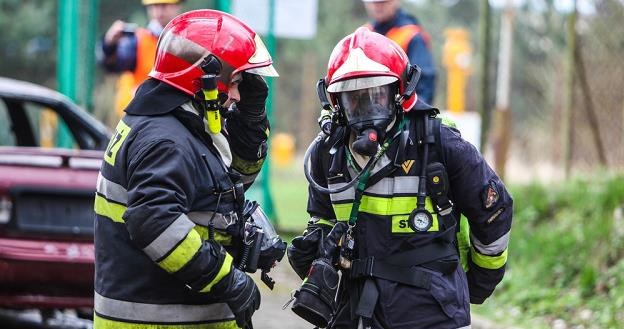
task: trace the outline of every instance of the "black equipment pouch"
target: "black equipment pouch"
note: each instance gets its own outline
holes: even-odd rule
[[[295,300],[292,306],[292,311],[305,320],[318,327],[325,328],[335,312],[336,307],[335,298],[337,293],[339,282],[339,276],[337,271],[330,263],[328,259],[320,258],[313,261],[307,278],[299,289],[294,294]]]
[[[447,172],[443,164],[439,162],[432,162],[427,167],[427,190],[431,199],[436,207],[436,210],[439,215],[445,216],[451,213],[453,206],[452,201],[448,198],[449,182]]]

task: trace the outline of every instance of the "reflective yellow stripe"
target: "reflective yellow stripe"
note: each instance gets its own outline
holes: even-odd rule
[[[331,204],[334,209],[335,214],[338,221],[345,221],[349,219],[350,211],[351,211],[352,203],[345,203],[341,204]]]
[[[410,228],[408,222],[409,214],[405,215],[398,215],[392,216],[392,226],[391,233],[414,233],[415,231]],[[437,215],[433,215],[433,219],[432,226],[426,232],[435,232],[439,231],[439,227],[438,222]]]
[[[326,219],[318,219],[315,224],[326,225],[332,227],[334,226],[334,222],[331,221]]]
[[[464,215],[461,215],[460,221],[459,226],[460,224],[459,232],[457,232],[457,237],[459,253],[461,265],[465,272],[467,272],[469,268],[468,261],[467,257],[471,246],[470,241],[470,228],[469,223],[467,219]]]
[[[127,208],[125,206],[111,202],[110,202],[101,196],[96,194],[94,205],[94,210],[97,215],[103,216],[108,218],[115,222],[122,223],[124,222],[123,217],[122,217],[125,212]]]
[[[170,273],[175,273],[190,261],[201,247],[202,243],[200,236],[195,230],[191,230],[180,244],[164,259],[157,263],[158,265]]]
[[[215,230],[215,234],[214,238],[217,242],[221,244],[221,245],[228,246],[232,244],[232,236],[228,235],[217,230]],[[195,231],[197,231],[203,241],[205,241],[209,239],[209,234],[208,227],[202,226],[197,224],[194,228]]]
[[[390,198],[378,197],[364,195],[361,200],[359,211],[375,215],[388,216],[409,214],[412,210],[416,208],[417,197],[394,197]],[[344,203],[342,204],[333,204],[334,211],[338,220],[347,220],[350,214],[352,203]],[[432,203],[429,197],[427,197],[425,208],[433,213]]]
[[[219,322],[199,324],[148,324],[123,322],[107,319],[94,314],[94,319],[93,328],[96,329],[237,329],[239,328],[234,320]]]
[[[207,286],[203,288],[200,292],[209,292],[214,285],[216,284],[227,275],[230,273],[233,259],[231,255],[226,253],[226,256],[221,267],[219,271],[215,277]]]
[[[498,269],[505,265],[507,258],[508,252],[507,248],[500,256],[491,256],[483,255],[479,253],[471,246],[471,258],[474,263],[479,266],[486,269],[491,269],[493,270]]]

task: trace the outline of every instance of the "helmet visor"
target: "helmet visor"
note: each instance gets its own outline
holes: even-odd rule
[[[394,112],[393,101],[392,85],[386,85],[357,90],[342,92],[338,93],[338,100],[341,107],[344,111],[349,123],[356,123],[362,121],[391,118]]]

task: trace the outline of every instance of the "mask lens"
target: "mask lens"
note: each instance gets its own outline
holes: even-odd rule
[[[344,110],[349,124],[366,120],[383,119],[390,117],[393,113],[391,85],[385,85],[358,90],[341,92],[338,97],[340,105]]]

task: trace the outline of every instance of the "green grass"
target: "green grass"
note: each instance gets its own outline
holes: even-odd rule
[[[308,184],[304,176],[302,164],[296,162],[289,166],[284,168],[273,166],[271,173],[271,191],[278,223],[278,230],[299,234],[304,230],[308,222],[309,216],[306,210],[307,206]]]
[[[487,316],[523,324],[525,328],[550,328],[556,319],[563,321],[570,327],[599,328],[624,328],[624,221],[616,209],[624,207],[624,177],[601,177],[592,179],[576,179],[560,185],[537,185],[512,187],[515,202],[514,221],[509,250],[509,261],[506,276],[493,297],[485,305],[475,309]]]

